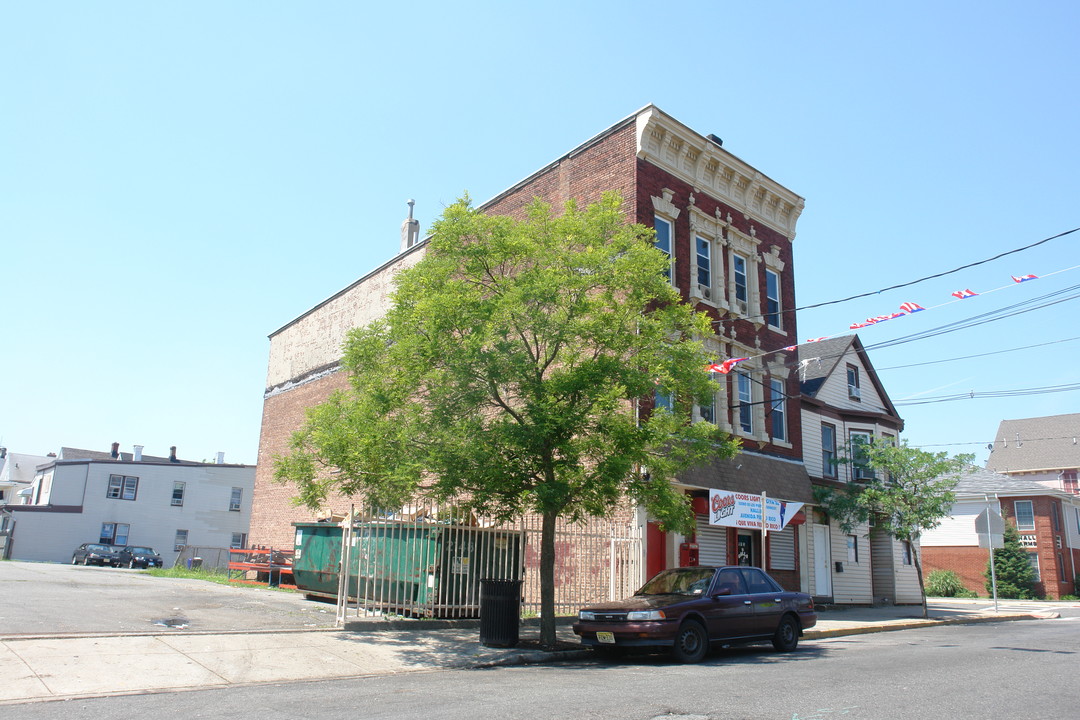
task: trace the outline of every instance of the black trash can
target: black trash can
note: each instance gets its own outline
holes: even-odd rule
[[[519,640],[520,609],[522,580],[481,579],[480,596],[480,642],[487,647],[515,647]]]

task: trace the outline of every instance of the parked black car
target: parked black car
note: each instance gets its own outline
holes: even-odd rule
[[[628,648],[669,648],[679,662],[698,662],[704,658],[712,643],[730,644],[769,640],[778,651],[795,651],[801,633],[817,623],[812,597],[804,593],[787,591],[759,568],[732,566],[727,567],[688,567],[664,570],[652,578],[632,598],[587,606],[581,610],[573,629],[583,644],[602,650]]]
[[[98,543],[84,543],[75,550],[72,557],[71,564],[114,566],[118,565],[118,555],[116,546]]]
[[[162,567],[162,557],[149,547],[139,546],[124,546],[119,549],[118,558],[118,565],[133,568]]]

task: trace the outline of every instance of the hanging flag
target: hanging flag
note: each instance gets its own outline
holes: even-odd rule
[[[821,336],[823,337],[812,338],[805,341],[807,343],[811,343],[823,341],[823,340],[828,339],[828,336]]]
[[[875,323],[868,321],[861,323],[854,323],[848,326],[851,329],[857,329],[866,327]]]
[[[749,359],[748,357],[742,357],[740,358],[733,358],[726,360],[722,363],[718,364],[715,363],[708,366],[707,369],[710,372],[714,372],[722,374],[728,374],[736,364]]]
[[[874,324],[882,322],[899,317],[903,316],[903,313],[898,312],[887,315],[877,316],[876,317],[867,319],[867,324]]]
[[[787,346],[783,348],[786,351],[793,351],[797,349],[797,345],[790,345],[792,346]]]
[[[1014,282],[1019,283],[1029,280],[1036,279],[1039,277],[1033,274],[1027,274],[1029,275],[1018,276],[1011,276]]]
[[[978,294],[968,289],[961,290],[951,293],[951,294],[959,299],[964,299],[972,297]]]
[[[916,312],[925,310],[926,309],[915,303],[910,302],[906,302],[900,305],[900,309],[905,312],[910,314]]]

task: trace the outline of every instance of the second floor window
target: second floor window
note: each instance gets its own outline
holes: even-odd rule
[[[836,430],[835,426],[826,423],[822,423],[821,428],[822,467],[823,476],[833,478],[837,477],[836,434]]]
[[[242,493],[242,488],[233,487],[232,490],[229,506],[229,511],[241,511]]]
[[[875,472],[869,465],[869,457],[867,449],[873,439],[869,433],[861,432],[850,432],[850,447],[853,476],[855,480],[871,480],[875,478]]]
[[[182,482],[174,482],[171,500],[171,505],[176,506],[183,506],[186,483]]]
[[[107,493],[107,498],[113,499],[136,500],[137,495],[138,477],[115,475],[110,475]]]
[[[1016,501],[1014,504],[1014,509],[1017,531],[1035,531],[1035,522],[1032,501]]]

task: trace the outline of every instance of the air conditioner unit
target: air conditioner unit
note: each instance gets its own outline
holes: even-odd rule
[[[747,302],[743,300],[736,300],[735,305],[739,313],[743,315],[748,315],[748,309]]]
[[[857,399],[861,397],[861,391],[859,387],[855,386],[849,386],[849,397]]]
[[[698,284],[691,287],[690,294],[692,298],[702,299],[711,301],[711,287],[704,285]]]

